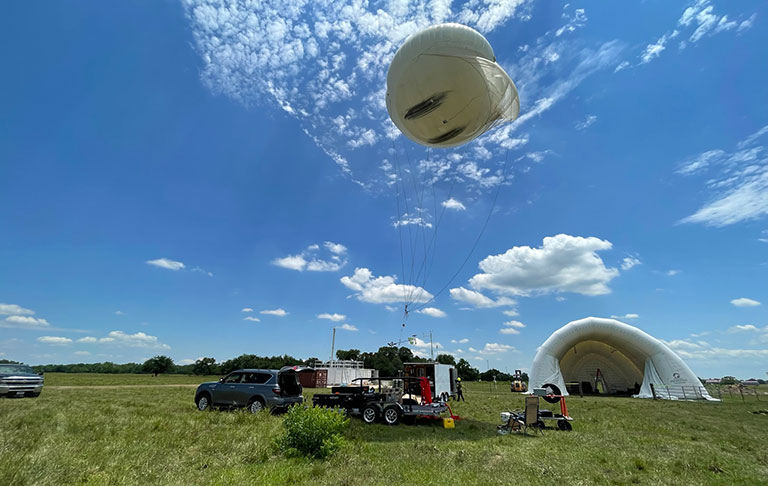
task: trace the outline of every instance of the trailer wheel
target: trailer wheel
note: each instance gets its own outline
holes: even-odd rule
[[[565,420],[559,420],[557,423],[558,429],[564,431],[570,431],[572,430],[572,426],[569,421]]]
[[[378,418],[378,410],[373,406],[369,405],[364,408],[362,412],[362,419],[365,423],[369,424],[373,424]]]
[[[397,425],[400,420],[400,416],[399,412],[395,406],[390,406],[385,408],[383,412],[383,416],[384,422],[388,425]]]

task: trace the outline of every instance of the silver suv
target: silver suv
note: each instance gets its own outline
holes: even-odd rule
[[[35,373],[31,366],[20,364],[0,364],[0,397],[36,397],[40,395],[43,387],[43,377]]]
[[[291,405],[303,403],[304,399],[302,395],[303,389],[298,380],[298,367],[285,367],[280,370],[248,369],[237,370],[222,378],[217,382],[209,382],[199,385],[195,394],[195,400],[198,410],[207,410],[213,407],[246,407],[251,413],[257,413],[265,408],[274,411],[285,409]]]

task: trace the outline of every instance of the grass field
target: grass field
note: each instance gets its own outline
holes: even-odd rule
[[[751,413],[768,409],[768,397],[727,400],[722,403],[679,402],[589,397],[568,399],[574,429],[571,433],[549,430],[538,436],[498,436],[495,431],[501,410],[521,407],[524,399],[501,384],[495,392],[487,384],[469,383],[465,386],[467,402],[455,404],[455,412],[464,417],[452,431],[435,422],[412,426],[367,426],[353,418],[347,432],[347,443],[337,455],[325,461],[283,458],[273,446],[273,439],[280,433],[282,417],[263,413],[254,416],[245,412],[197,412],[193,402],[194,389],[187,385],[205,380],[201,377],[128,375],[65,375],[52,373],[45,375],[47,388],[38,399],[0,399],[0,485],[145,484],[179,485],[290,484],[335,485],[381,485],[634,484],[768,484],[768,415]],[[308,398],[315,390],[305,390]]]

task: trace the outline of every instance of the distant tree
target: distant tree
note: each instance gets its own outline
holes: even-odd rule
[[[471,366],[463,357],[456,364],[457,373],[462,380],[471,381],[477,381],[479,377],[479,371]]]
[[[527,373],[522,371],[521,376],[522,381],[527,382],[525,383],[529,382],[529,377]]]
[[[399,358],[402,363],[411,362],[416,358],[410,348],[403,346],[398,349],[397,354]]]
[[[356,361],[360,359],[360,354],[361,354],[360,350],[356,349],[343,350],[339,349],[336,353],[336,358],[340,360],[354,360]]]
[[[142,367],[142,370],[147,373],[151,373],[155,376],[162,373],[166,373],[172,370],[174,365],[173,360],[166,356],[156,356],[145,361]]]
[[[439,363],[449,365],[456,365],[455,357],[449,354],[438,354],[436,360]]]
[[[0,359],[0,364],[21,364],[21,363],[16,361],[3,359]]]
[[[193,365],[192,372],[197,375],[211,375],[218,374],[218,367],[214,358],[204,357],[197,360]]]
[[[734,385],[739,383],[739,379],[738,381],[734,376],[725,376],[721,378],[720,384],[727,385]]]

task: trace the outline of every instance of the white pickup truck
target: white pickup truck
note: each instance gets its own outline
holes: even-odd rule
[[[35,373],[31,366],[21,364],[0,364],[0,397],[38,397],[42,391],[43,385],[43,377]]]

